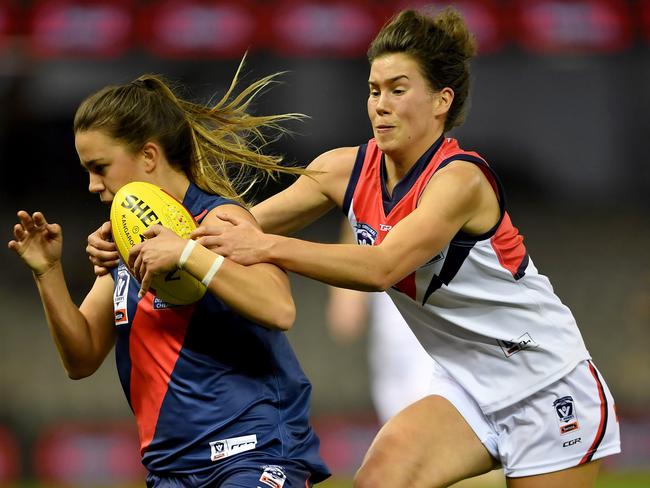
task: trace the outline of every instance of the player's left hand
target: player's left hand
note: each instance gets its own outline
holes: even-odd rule
[[[207,226],[200,226],[192,232],[191,237],[196,239],[199,244],[242,265],[250,265],[268,261],[266,252],[270,246],[271,236],[264,233],[249,221],[219,209],[215,216],[231,225]]]
[[[146,240],[132,248],[129,253],[128,265],[142,286],[138,295],[143,296],[150,288],[153,278],[157,275],[173,271],[178,268],[178,262],[187,240],[183,239],[171,230],[159,225],[154,225],[142,233]]]

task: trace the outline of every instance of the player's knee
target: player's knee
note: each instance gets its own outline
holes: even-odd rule
[[[382,478],[381,466],[374,467],[374,466],[364,463],[355,474],[353,481],[353,488],[364,488],[381,487],[387,480]]]

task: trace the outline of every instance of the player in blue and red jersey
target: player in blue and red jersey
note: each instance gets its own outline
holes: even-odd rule
[[[32,271],[46,312],[48,324],[68,375],[75,380],[94,374],[114,345],[119,377],[138,426],[143,464],[149,471],[147,487],[242,487],[305,488],[330,476],[319,454],[319,441],[308,421],[311,386],[300,367],[284,332],[293,325],[295,310],[287,276],[280,268],[269,264],[242,266],[156,225],[147,231],[148,240],[132,249],[130,263],[118,262],[111,272],[99,276],[79,308],[70,299],[61,263],[62,234],[60,225],[48,223],[41,212],[18,211],[19,223],[14,226],[14,239],[8,244]],[[89,190],[109,204],[120,187],[133,180],[156,184],[183,203],[199,222],[215,224],[217,209],[225,209],[255,226],[255,220],[243,206],[243,196],[236,186],[249,176],[248,170],[299,172],[279,166],[277,158],[262,154],[245,137],[291,116],[254,117],[244,112],[248,102],[271,78],[260,80],[243,91],[241,99],[229,100],[233,86],[215,107],[205,107],[180,100],[159,77],[144,76],[127,85],[106,87],[88,98],[78,108],[74,122],[75,144],[82,164],[89,174]],[[182,268],[206,284],[208,291],[199,302],[176,307],[157,298],[148,291],[152,262],[171,257],[171,268]]]

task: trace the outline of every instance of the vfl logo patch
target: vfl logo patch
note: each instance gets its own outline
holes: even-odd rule
[[[509,357],[523,350],[538,347],[538,345],[532,338],[529,333],[525,333],[517,339],[512,341],[506,341],[497,339],[498,344],[500,345],[506,357]]]
[[[256,434],[244,436],[214,441],[209,443],[211,451],[210,459],[214,462],[236,454],[254,449],[257,443]]]
[[[355,223],[355,231],[356,237],[358,244],[363,245],[374,245],[375,240],[377,236],[377,231],[367,224],[363,223]]]
[[[282,488],[286,480],[286,475],[283,468],[281,466],[273,465],[267,465],[263,467],[263,472],[259,480],[261,482],[273,488]]]
[[[579,426],[573,398],[570,396],[564,396],[554,401],[553,404],[558,418],[560,433],[562,435],[578,430]]]
[[[128,315],[128,294],[130,279],[130,275],[123,263],[120,263],[117,273],[117,279],[114,288],[114,309],[115,325],[127,324],[129,322]]]

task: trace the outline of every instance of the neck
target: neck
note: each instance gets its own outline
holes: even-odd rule
[[[418,144],[414,144],[401,151],[384,151],[388,179],[392,186],[402,179],[406,174],[415,164],[419,159],[438,139],[443,134],[440,130],[434,137],[424,139]]]
[[[190,181],[185,174],[185,173],[171,169],[162,174],[153,182],[180,201],[183,201],[189,187]]]

